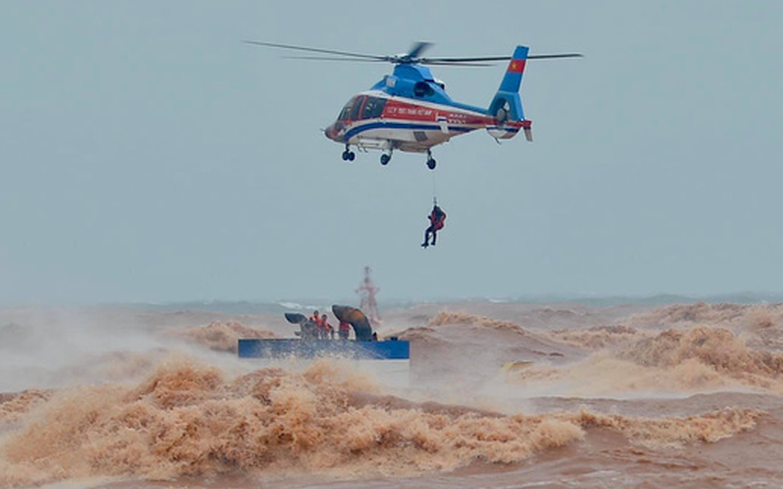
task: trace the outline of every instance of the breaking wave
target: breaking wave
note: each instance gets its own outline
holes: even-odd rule
[[[651,335],[652,333],[638,330],[632,327],[621,325],[613,326],[598,326],[585,329],[570,329],[556,330],[549,333],[550,338],[575,347],[591,350],[598,350],[617,347],[629,344]]]
[[[35,389],[31,389],[17,394],[4,394],[0,395],[0,426],[3,427],[16,422],[23,418],[30,411],[37,406],[47,401],[51,398],[53,391],[48,391]]]
[[[678,304],[662,307],[649,312],[631,316],[631,321],[635,324],[642,326],[649,326],[670,327],[674,325],[681,325],[685,323],[711,325],[720,324],[724,326],[740,318],[750,309],[757,306],[728,303],[711,304],[704,302],[700,302],[693,304]]]
[[[237,350],[238,339],[242,338],[257,339],[269,339],[279,337],[274,333],[265,329],[248,327],[236,321],[229,321],[225,322],[215,321],[206,326],[197,326],[173,329],[166,332],[168,335],[184,339],[192,343],[217,351],[236,352]]]
[[[687,330],[669,329],[649,338],[644,338],[616,352],[604,351],[593,354],[588,359],[559,368],[548,366],[535,366],[508,373],[506,377],[525,386],[528,393],[555,395],[602,395],[643,391],[674,392],[680,393],[706,391],[728,387],[758,389],[774,393],[783,393],[783,354],[749,348],[743,339],[726,329],[701,326]]]
[[[0,485],[15,486],[99,476],[157,479],[237,473],[268,475],[315,473],[347,478],[381,475],[410,475],[424,472],[450,470],[473,462],[514,463],[540,452],[581,439],[587,428],[609,429],[624,434],[630,441],[652,446],[715,441],[753,427],[760,412],[735,408],[684,418],[646,419],[586,412],[507,416],[495,413],[428,403],[420,404],[380,395],[372,382],[331,361],[317,361],[301,372],[268,368],[229,380],[220,369],[174,356],[161,363],[146,379],[135,384],[110,384],[45,392],[29,391],[0,403]]]
[[[783,373],[783,355],[748,348],[743,340],[728,329],[700,326],[689,330],[669,329],[652,338],[642,340],[622,352],[621,356],[642,365],[648,366],[671,367],[693,359],[713,368],[717,371],[738,376],[753,374],[768,376],[776,376]]]
[[[511,322],[503,321],[461,312],[440,312],[429,320],[427,326],[432,327],[460,325],[472,326],[522,334],[526,334],[525,330],[519,326]]]
[[[669,328],[675,326],[690,326],[697,325],[722,327],[734,330],[753,331],[770,328],[780,329],[783,324],[783,304],[771,304],[767,305],[722,303],[714,304],[700,302],[695,304],[665,306],[646,313],[636,314],[629,317],[628,321],[638,327],[658,327]]]

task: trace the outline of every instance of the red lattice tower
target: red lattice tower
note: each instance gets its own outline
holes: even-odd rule
[[[370,276],[371,270],[370,266],[366,266],[364,270],[365,274],[363,281],[356,290],[356,293],[360,295],[361,299],[360,305],[360,309],[366,314],[372,325],[379,325],[381,321],[376,299],[376,295],[380,290],[373,282]]]

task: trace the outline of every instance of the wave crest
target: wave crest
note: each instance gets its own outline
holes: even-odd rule
[[[248,327],[237,321],[215,321],[206,326],[197,326],[174,329],[167,331],[168,335],[184,339],[188,341],[216,351],[232,352],[236,353],[237,349],[238,339],[242,338],[257,339],[265,339],[278,338],[278,335],[265,329]]]
[[[562,446],[583,437],[587,427],[609,428],[641,442],[682,443],[713,441],[753,426],[757,413],[740,410],[683,419],[647,420],[593,414],[589,412],[510,416],[461,408],[453,409],[429,403],[419,404],[374,397],[366,381],[357,380],[333,361],[317,361],[301,373],[271,367],[228,381],[219,369],[176,357],[161,364],[148,378],[136,385],[113,384],[64,390],[43,397],[19,419],[21,426],[2,425],[10,431],[0,442],[0,483],[6,486],[38,484],[59,480],[99,476],[168,479],[184,476],[209,476],[233,472],[272,475],[320,473],[343,477],[366,477],[376,475],[409,475],[435,470],[448,470],[477,461],[513,463],[550,448]]]

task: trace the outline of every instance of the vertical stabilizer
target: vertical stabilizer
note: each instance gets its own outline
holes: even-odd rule
[[[529,49],[527,46],[517,46],[511,59],[508,66],[499,88],[492,101],[489,107],[488,113],[492,116],[501,124],[509,120],[513,120],[517,121],[524,120],[524,115],[519,92],[528,55]]]
[[[529,48],[525,46],[517,46],[510,61],[505,75],[500,86],[499,90],[506,92],[518,92],[521,84],[528,54]]]

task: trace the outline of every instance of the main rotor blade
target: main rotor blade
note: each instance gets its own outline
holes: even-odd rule
[[[500,61],[509,60],[512,58],[509,56],[499,56],[495,57],[461,57],[439,58],[420,58],[419,62],[426,63],[434,62],[443,63],[467,63],[487,61]]]
[[[329,54],[366,59],[372,59],[381,61],[385,61],[386,57],[382,56],[348,52],[315,48],[291,45],[254,41],[248,40],[244,40],[245,43],[263,46],[270,47],[303,51]]]
[[[433,45],[431,42],[418,42],[413,45],[409,51],[406,56],[410,58],[416,58],[422,53],[428,49]]]
[[[441,61],[427,60],[419,61],[418,64],[433,66],[451,66],[474,67],[486,67],[495,66],[495,64],[489,63],[465,62]]]
[[[435,62],[448,63],[461,63],[465,62],[469,63],[487,61],[504,61],[511,60],[512,56],[494,56],[492,57],[462,57],[440,58],[421,58],[419,61],[423,63]],[[571,53],[566,53],[562,54],[529,55],[527,59],[541,59],[564,58],[583,57],[583,54]]]
[[[556,54],[534,55],[529,55],[527,59],[546,59],[567,58],[580,58],[585,56],[578,53],[565,53],[563,54]]]
[[[367,59],[359,58],[355,59],[349,58],[332,57],[314,56],[282,56],[283,58],[288,59],[317,60],[315,61],[330,61],[353,62],[387,62],[387,59]]]

